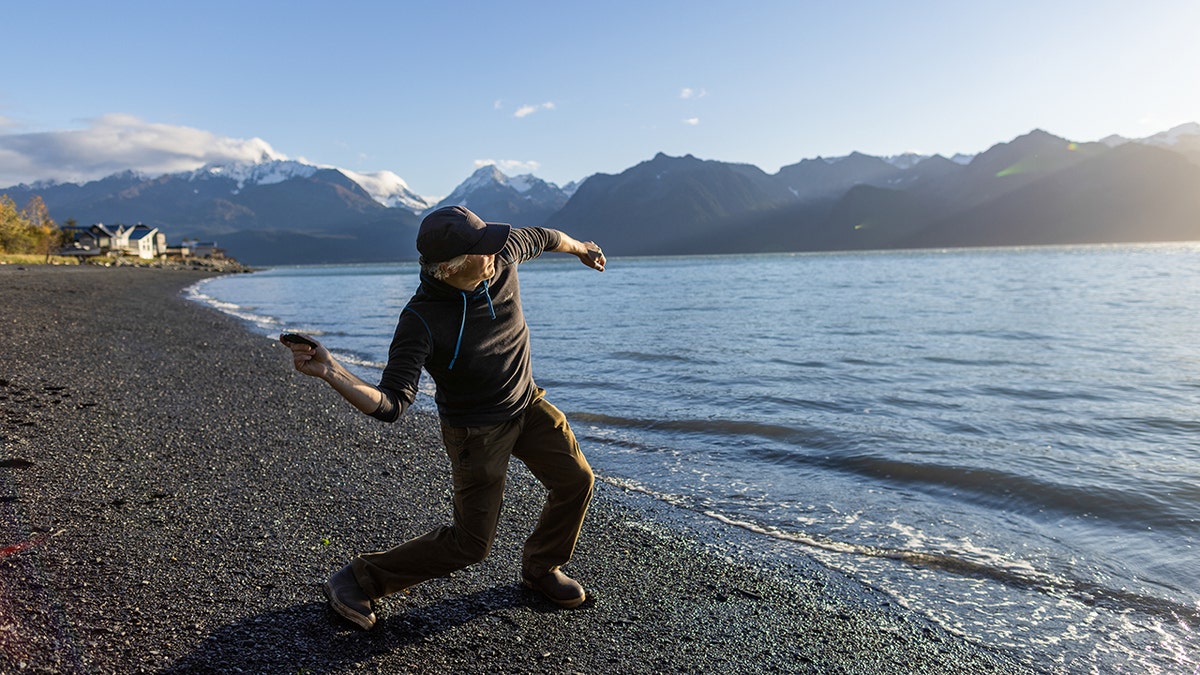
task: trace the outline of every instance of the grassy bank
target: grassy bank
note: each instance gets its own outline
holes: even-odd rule
[[[16,264],[19,265],[35,265],[40,264],[63,265],[78,265],[79,261],[77,258],[65,256],[51,256],[48,258],[43,254],[18,254],[0,253],[0,265]]]
[[[161,268],[168,269],[186,269],[200,271],[229,272],[248,272],[254,270],[230,258],[211,259],[205,258],[193,258],[185,259],[173,258],[165,260],[155,259],[145,259],[128,256],[113,257],[109,256],[100,256],[84,259],[72,256],[52,256],[48,258],[43,254],[16,254],[0,253],[0,265],[30,266],[39,265],[62,266],[129,267]]]

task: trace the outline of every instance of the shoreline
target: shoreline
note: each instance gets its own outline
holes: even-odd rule
[[[130,268],[0,267],[0,340],[7,358],[0,362],[0,550],[20,547],[0,556],[0,658],[34,672],[415,672],[830,672],[885,673],[1030,672],[1015,656],[974,645],[889,602],[887,598],[802,556],[774,561],[752,555],[750,534],[673,512],[670,506],[601,480],[574,559],[565,569],[585,585],[591,597],[579,610],[562,610],[518,587],[520,546],[540,508],[543,491],[519,462],[513,462],[495,549],[485,562],[377,602],[378,626],[363,633],[328,610],[318,584],[358,552],[383,549],[449,521],[449,473],[434,415],[412,410],[390,427],[356,412],[327,387],[292,371],[285,347],[253,333],[229,316],[183,298],[180,291],[213,272]]]
[[[150,259],[145,259],[128,256],[110,256],[87,258],[51,255],[45,260],[42,255],[24,254],[0,254],[0,267],[11,265],[19,269],[47,266],[55,267],[91,266],[108,268],[115,267],[130,267],[197,271],[230,274],[255,272],[259,270],[242,264],[233,258],[194,258],[165,257]]]

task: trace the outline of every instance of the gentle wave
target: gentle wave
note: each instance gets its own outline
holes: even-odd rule
[[[682,355],[666,353],[649,353],[626,351],[612,352],[612,357],[631,361],[651,363],[676,361],[674,362],[692,362],[693,359]]]
[[[1083,391],[1078,389],[1066,390],[1059,390],[1044,388],[1021,388],[989,385],[977,387],[977,394],[986,398],[992,396],[1020,401],[1035,401],[1039,402],[1073,400],[1104,402],[1113,400],[1110,396],[1094,391]]]
[[[374,360],[366,356],[352,352],[341,350],[336,350],[332,352],[335,358],[350,365],[371,369],[373,371],[381,371],[387,366],[386,362]]]
[[[686,496],[656,491],[639,482],[628,479],[600,476],[601,480],[616,487],[645,494],[661,501],[694,511],[723,523],[775,539],[803,545],[832,553],[893,560],[912,566],[966,577],[986,579],[1015,588],[1036,591],[1046,596],[1057,598],[1068,597],[1086,606],[1101,607],[1119,612],[1136,611],[1164,620],[1200,624],[1200,608],[1158,597],[1105,586],[1094,582],[1038,570],[1031,563],[981,551],[974,552],[974,558],[963,552],[958,553],[923,551],[861,544],[834,539],[828,536],[771,526],[709,509],[700,509]]]
[[[184,294],[188,299],[213,308],[250,324],[261,333],[269,334],[279,332],[297,332],[320,338],[334,338],[351,334],[344,330],[321,329],[310,325],[290,323],[276,316],[260,313],[257,307],[249,305],[242,305],[217,299],[203,292],[202,286],[217,279],[213,278],[200,281],[185,289]],[[361,365],[371,365],[377,362],[367,361]]]
[[[968,367],[993,368],[1028,367],[1028,363],[1020,363],[1002,359],[971,359],[942,356],[927,356],[922,358],[923,361],[939,365],[944,365]]]
[[[1191,440],[1200,435],[1200,420],[1194,419],[1181,419],[1162,417],[1142,417],[1138,418],[1119,418],[1113,421],[1120,424],[1126,433],[1142,433],[1160,437],[1162,433],[1175,434],[1187,437]]]
[[[1052,597],[1069,597],[1085,605],[1123,612],[1132,609],[1164,620],[1200,623],[1200,609],[1163,598],[1108,587],[1092,582],[1039,571],[1026,562],[1015,561],[999,566],[996,561],[984,562],[953,554],[861,545],[759,524],[706,510],[704,514],[727,524],[782,540],[798,543],[836,553],[850,554],[894,560],[914,566],[970,577],[987,579],[1017,588],[1037,591]]]
[[[1146,522],[1154,522],[1156,528],[1165,530],[1195,528],[1195,519],[1170,508],[1159,496],[1162,490],[1148,489],[1146,485],[1123,487],[1096,485],[1077,486],[1050,482],[1030,476],[997,469],[974,466],[955,466],[903,461],[867,454],[803,458],[804,463],[818,464],[828,469],[865,476],[884,484],[918,486],[930,492],[951,493],[960,499],[969,499],[993,508],[1001,508],[1020,513],[1055,513],[1065,516],[1099,518],[1114,526],[1143,531]],[[1199,495],[1200,489],[1193,489]]]
[[[840,436],[814,428],[804,429],[789,426],[746,421],[713,419],[703,420],[690,420],[684,419],[672,420],[625,418],[596,413],[574,412],[571,416],[581,422],[617,427],[623,427],[651,431],[668,431],[711,436],[715,435],[740,437],[749,436],[782,440],[804,447],[819,449],[841,447],[846,443]]]
[[[911,461],[861,451],[874,443],[873,437],[848,431],[733,420],[670,420],[629,418],[575,411],[570,416],[578,422],[609,427],[743,439],[750,436],[775,441],[767,446],[739,446],[744,459],[777,466],[813,468],[867,477],[879,485],[918,487],[929,493],[950,496],[994,508],[1001,508],[1018,513],[1046,513],[1102,519],[1113,526],[1140,531],[1148,521],[1163,530],[1195,528],[1197,522],[1188,512],[1177,509],[1172,504],[1193,494],[1200,500],[1200,489],[1184,485],[1165,486],[1140,483],[1129,485],[1071,485],[992,467]],[[628,443],[623,447],[653,450],[653,446]],[[1177,498],[1168,503],[1161,496],[1172,492]],[[605,438],[603,442],[613,444],[613,439]]]
[[[270,330],[279,326],[281,322],[275,317],[256,313],[252,307],[246,307],[217,299],[203,292],[204,286],[219,277],[202,280],[186,288],[183,293],[188,299],[213,308],[247,322],[262,330]]]

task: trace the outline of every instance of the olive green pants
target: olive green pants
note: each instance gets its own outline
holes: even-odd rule
[[[503,424],[465,428],[442,425],[443,438],[452,466],[454,494],[453,524],[441,527],[386,551],[360,555],[351,564],[360,586],[372,599],[383,597],[426,580],[443,576],[484,559],[491,549],[498,524],[510,455],[520,459],[549,492],[537,526],[525,542],[522,564],[524,574],[537,578],[567,563],[573,552],[592,493],[594,477],[562,412],[539,396],[521,415]]]

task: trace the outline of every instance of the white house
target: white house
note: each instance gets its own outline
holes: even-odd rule
[[[194,239],[184,239],[182,246],[168,247],[165,234],[158,229],[141,223],[131,226],[120,225],[110,226],[98,223],[87,227],[67,226],[61,229],[71,237],[59,251],[59,255],[83,257],[106,255],[110,256],[133,255],[146,260],[152,260],[163,256],[181,258],[197,257],[210,258],[224,258],[224,250],[217,247],[214,242],[200,242]]]
[[[166,252],[166,236],[156,228],[152,228],[144,224],[139,223],[131,227],[119,227],[113,237],[112,248],[125,253],[136,255],[144,259],[153,259]]]

